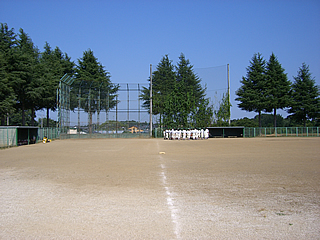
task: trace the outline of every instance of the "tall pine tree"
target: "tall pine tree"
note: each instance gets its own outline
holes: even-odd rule
[[[60,78],[67,73],[73,76],[74,68],[74,64],[71,59],[67,54],[63,54],[61,50],[57,46],[53,51],[50,46],[46,41],[44,48],[44,50],[41,54],[40,62],[41,64],[41,71],[40,75],[42,80],[41,82],[44,90],[43,95],[42,108],[45,108],[47,112],[47,122],[46,124],[49,128],[49,110],[55,111],[57,106],[56,105],[56,90],[58,86]]]
[[[177,66],[173,66],[167,55],[162,58],[161,62],[157,65],[157,69],[152,73],[153,105],[153,114],[160,114],[160,120],[163,119],[163,124],[165,128],[178,128],[201,127],[207,126],[211,123],[213,112],[212,108],[209,104],[209,100],[205,98],[205,91],[206,89],[201,86],[201,79],[193,72],[193,67],[183,54],[181,54]],[[143,106],[150,109],[150,103],[149,88],[144,88],[140,97],[144,101]]]
[[[94,55],[92,50],[90,49],[83,53],[83,57],[78,60],[78,64],[76,68],[76,75],[75,73],[76,80],[73,86],[73,90],[77,92],[80,87],[81,89],[81,95],[77,98],[81,98],[81,102],[80,107],[88,113],[89,117],[89,133],[92,133],[92,116],[95,112],[99,112],[103,109],[109,110],[108,107],[112,108],[116,105],[115,94],[118,90],[119,86],[111,83],[110,76],[109,74],[98,60]]]
[[[292,85],[292,89],[290,107],[287,113],[291,113],[290,117],[298,123],[303,123],[304,127],[306,127],[306,122],[310,119],[314,119],[319,116],[320,110],[320,106],[319,89],[315,82],[315,79],[311,75],[309,70],[309,66],[304,63],[299,69],[298,74],[294,79],[295,80]]]
[[[259,113],[259,127],[261,127],[261,113],[266,107],[266,93],[267,89],[266,80],[265,67],[266,63],[260,53],[258,53],[253,56],[249,66],[247,68],[247,73],[246,77],[242,77],[241,83],[241,87],[235,92],[238,97],[234,100],[241,101],[238,105],[239,108],[250,112],[253,111]]]
[[[160,124],[161,126],[163,121],[164,115],[163,117],[165,106],[166,98],[174,91],[176,78],[174,68],[174,66],[168,56],[169,55],[165,55],[158,64],[156,70],[152,72],[152,96],[153,114],[160,115]],[[140,97],[143,101],[143,107],[150,109],[150,88],[143,87]],[[150,78],[147,80],[150,81]]]
[[[40,82],[39,77],[39,51],[34,45],[30,37],[21,29],[19,31],[17,42],[12,55],[12,75],[13,75],[11,83],[15,92],[17,99],[17,108],[21,109],[22,119],[21,125],[24,126],[25,124],[25,111],[30,109],[32,113],[31,115],[32,123],[35,116],[35,111],[40,109],[41,100],[43,89]]]
[[[273,109],[274,119],[274,127],[277,127],[276,121],[277,117],[276,110],[281,109],[288,107],[290,102],[290,83],[287,78],[285,71],[282,67],[274,53],[272,53],[266,67],[266,81],[267,85],[266,100],[267,105],[265,106],[265,110],[270,113]]]
[[[188,119],[191,115],[196,117],[199,108],[201,104],[205,104],[203,100],[205,97],[205,93],[206,89],[201,86],[201,80],[194,72],[193,67],[183,53],[181,53],[176,69],[176,79],[179,87],[179,91],[181,95],[181,108],[179,112],[179,121],[182,127],[190,127],[188,123]],[[190,103],[194,104],[190,106]]]
[[[16,39],[16,36],[13,29],[9,29],[7,24],[1,22],[0,29],[0,124],[5,126],[5,118],[10,114],[14,113],[15,99],[16,99],[13,88],[11,83],[12,79],[12,54]]]

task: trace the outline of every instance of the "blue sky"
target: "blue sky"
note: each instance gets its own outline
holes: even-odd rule
[[[8,24],[9,28],[14,28],[16,33],[22,27],[41,51],[46,41],[53,47],[57,46],[66,53],[76,62],[82,55],[84,51],[90,48],[98,59],[110,73],[112,82],[117,83],[147,83],[150,63],[155,67],[166,53],[175,65],[179,56],[182,52],[195,68],[207,68],[230,64],[232,119],[246,117],[253,117],[256,113],[251,113],[238,109],[235,92],[240,86],[241,77],[246,75],[246,69],[254,53],[260,52],[267,61],[272,52],[277,56],[288,77],[292,81],[302,63],[308,64],[317,84],[320,85],[320,1],[316,0],[297,1],[293,0],[245,1],[194,1],[169,1],[165,0],[157,1],[125,1],[121,0],[107,1],[69,1],[1,0],[0,22]],[[207,78],[208,90],[221,89],[221,80]],[[278,112],[286,116],[284,111]],[[225,81],[222,87],[226,87]]]

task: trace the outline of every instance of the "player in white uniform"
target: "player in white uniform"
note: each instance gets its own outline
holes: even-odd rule
[[[182,139],[181,138],[181,130],[178,130],[177,133],[178,136],[177,137],[178,140]]]
[[[196,130],[197,129],[195,129],[191,131],[192,133],[192,139],[195,140],[196,138],[196,133],[197,135]]]
[[[182,132],[182,139],[185,140],[186,138],[186,132],[185,128]]]
[[[210,130],[206,129],[204,135],[205,139],[208,139],[209,137],[209,131]]]
[[[186,136],[187,140],[189,140],[191,135],[191,132],[189,128],[186,132]]]

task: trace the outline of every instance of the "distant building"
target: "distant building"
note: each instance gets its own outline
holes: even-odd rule
[[[130,131],[128,132],[135,133],[140,133],[144,131],[140,129],[139,129],[135,126],[130,127],[128,130]]]

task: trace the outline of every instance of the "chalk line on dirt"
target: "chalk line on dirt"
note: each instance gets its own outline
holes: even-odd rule
[[[174,226],[174,232],[177,239],[180,239],[180,225],[178,219],[178,210],[175,202],[173,196],[172,198],[173,195],[169,188],[169,185],[167,181],[166,171],[166,167],[162,155],[159,155],[159,158],[161,162],[160,167],[161,165],[161,172],[160,174],[162,182],[163,185],[166,193],[166,198],[167,204],[171,214],[171,220]],[[158,143],[158,147],[159,149],[159,145]]]

